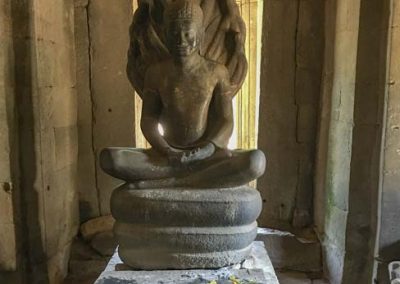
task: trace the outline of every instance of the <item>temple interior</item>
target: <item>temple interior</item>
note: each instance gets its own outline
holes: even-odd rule
[[[267,162],[265,174],[250,186],[257,188],[262,198],[262,211],[257,221],[262,232],[258,238],[263,241],[280,283],[391,284],[389,265],[400,258],[400,0],[236,0],[246,26],[245,52],[249,65],[247,78],[233,103],[235,126],[228,148],[259,149],[265,153]],[[114,222],[110,208],[111,192],[122,182],[102,172],[99,163],[99,152],[107,146],[150,148],[140,129],[142,103],[129,82],[126,72],[129,29],[137,0],[0,0],[0,283],[9,284],[31,283],[52,284],[93,283],[103,270],[117,246],[112,231]]]

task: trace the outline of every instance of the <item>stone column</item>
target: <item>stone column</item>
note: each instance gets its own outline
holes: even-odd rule
[[[2,156],[1,163],[8,171],[1,170],[3,186],[8,191],[8,195],[16,195],[12,210],[1,203],[1,210],[7,210],[8,225],[12,225],[14,220],[18,227],[15,240],[19,249],[16,259],[17,274],[21,277],[12,278],[10,273],[0,273],[0,283],[59,283],[66,274],[67,269],[70,244],[76,233],[78,222],[76,180],[77,145],[76,116],[75,65],[73,19],[73,1],[33,0],[35,1],[1,1],[1,14],[4,10],[9,13],[6,17],[1,16],[1,21],[5,20],[6,40],[1,41],[2,58],[8,62],[1,62],[1,72],[6,71],[5,81],[7,89],[6,104],[6,113],[2,112],[1,122],[8,125],[3,129],[8,135],[7,140],[1,141],[9,144],[6,155]],[[9,270],[16,264],[12,251],[14,244],[11,236],[6,243],[10,247]],[[18,160],[19,167],[9,166]],[[1,234],[10,232],[1,228]],[[6,23],[11,20],[11,25]]]
[[[132,17],[132,0],[115,0],[111,5],[109,0],[90,0],[88,8],[89,21],[90,59],[91,57],[90,75],[93,115],[93,139],[94,152],[97,157],[101,149],[110,145],[126,147],[133,147],[135,142],[134,123],[134,92],[129,82],[126,74],[127,52],[129,45],[129,28]],[[96,174],[101,216],[110,213],[110,199],[113,188],[122,182],[105,175],[97,163]]]
[[[376,277],[379,283],[388,283],[388,265],[390,261],[400,260],[400,228],[399,224],[400,216],[400,118],[400,18],[400,3],[397,1],[390,1],[391,17],[388,32],[389,39],[388,50],[388,72],[386,78],[387,93],[386,94],[384,125],[382,145],[381,191],[378,200],[378,231],[376,243],[376,253],[375,258],[378,269]]]
[[[317,153],[316,178],[316,184],[314,200],[315,206],[315,219],[318,231],[322,237],[325,271],[326,275],[332,283],[341,283],[344,268],[346,223],[347,223],[349,190],[353,127],[354,102],[355,94],[358,38],[359,32],[359,22],[360,0],[330,0],[326,2],[325,39],[325,51],[320,122]]]
[[[81,221],[85,221],[91,218],[110,214],[109,206],[111,193],[111,189],[116,187],[121,182],[103,173],[98,166],[98,155],[101,149],[109,145],[122,146],[134,146],[135,141],[134,124],[134,92],[126,76],[127,52],[129,45],[129,28],[132,18],[132,0],[116,0],[112,2],[105,0],[77,0],[75,4],[75,22],[77,61],[77,73],[79,144],[79,174],[78,172],[80,199],[80,213]]]
[[[258,188],[262,194],[264,203],[263,212],[260,218],[260,225],[284,229],[302,228],[312,225],[313,176],[318,107],[320,96],[320,86],[323,57],[323,13],[324,1],[264,0],[264,4],[260,93],[259,135],[258,142],[259,148],[265,152],[267,157],[267,169],[265,175],[258,180]]]
[[[81,222],[87,221],[88,219],[100,216],[99,194],[96,181],[96,155],[93,144],[93,135],[94,111],[93,100],[91,91],[90,52],[89,26],[88,21],[88,8],[89,0],[75,0],[75,39],[76,61],[77,92],[78,106],[78,145],[79,149],[78,162],[78,179],[79,201],[80,216]]]
[[[5,271],[13,271],[17,270],[17,247],[16,232],[18,219],[16,209],[17,194],[18,186],[15,179],[18,167],[17,159],[18,160],[16,148],[17,138],[15,134],[17,126],[17,121],[15,113],[14,70],[14,59],[12,35],[12,23],[11,0],[0,1],[0,100],[0,245],[0,264],[0,275]]]
[[[352,142],[347,221],[345,233],[346,252],[344,266],[343,283],[373,283],[374,245],[377,227],[377,221],[375,213],[378,209],[381,157],[381,139],[382,139],[386,81],[388,29],[389,21],[389,1],[383,0],[362,0],[360,6],[359,29],[357,50],[356,79],[354,106],[354,120]]]
[[[315,205],[315,217],[317,228],[323,243],[325,274],[332,283],[372,283],[374,276],[374,264],[376,257],[383,261],[385,253],[384,247],[389,247],[390,254],[394,252],[399,238],[397,227],[399,197],[393,184],[397,184],[398,176],[395,169],[398,165],[396,152],[399,146],[396,128],[398,108],[394,107],[396,98],[390,94],[395,83],[396,69],[392,69],[393,59],[388,61],[387,46],[390,9],[390,1],[372,1],[368,0],[344,1],[337,0],[327,2],[325,63],[317,161]],[[382,263],[384,278],[376,278],[386,284],[388,273],[386,262],[391,260],[388,256]],[[398,58],[393,55],[396,51],[394,42],[389,47],[389,58]],[[389,28],[393,40],[396,40],[395,28]],[[389,96],[385,91],[389,84]],[[378,242],[374,239],[378,233]],[[378,257],[374,254],[379,250]]]
[[[77,110],[74,35],[74,4],[73,0],[56,1],[52,0],[35,0],[32,5],[31,56],[32,64],[31,99],[23,106],[31,109],[27,112],[30,117],[25,118],[26,110],[20,109],[20,115],[25,122],[21,127],[21,156],[26,157],[23,178],[25,184],[32,192],[25,198],[27,209],[27,223],[35,239],[30,248],[34,254],[30,256],[31,265],[41,267],[45,263],[47,267],[46,277],[50,283],[56,283],[67,274],[70,245],[77,232],[78,226],[78,193],[76,189],[77,157],[78,152],[77,135]],[[24,152],[26,148],[33,150],[34,156]],[[38,246],[39,235],[41,235],[42,247]],[[36,226],[40,226],[40,232]]]

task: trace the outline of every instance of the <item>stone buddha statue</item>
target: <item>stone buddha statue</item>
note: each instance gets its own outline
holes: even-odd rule
[[[233,117],[232,100],[236,88],[231,84],[229,71],[226,66],[201,55],[200,51],[205,31],[203,9],[194,1],[173,1],[164,10],[164,34],[166,44],[170,57],[150,65],[145,72],[142,97],[143,101],[141,128],[145,137],[151,145],[152,149],[116,148],[106,148],[101,152],[100,161],[102,169],[113,177],[127,181],[135,188],[203,187],[207,188],[232,187],[243,185],[257,178],[264,173],[265,165],[265,156],[260,150],[243,151],[239,150],[231,151],[227,149],[228,142],[233,130]],[[164,133],[159,132],[160,124]]]
[[[122,260],[131,267],[142,269],[164,269],[215,268],[241,262],[250,252],[257,233],[257,218],[261,211],[262,202],[259,192],[246,184],[262,175],[265,169],[265,157],[261,150],[228,150],[227,145],[233,129],[232,99],[240,88],[246,75],[247,61],[244,55],[245,26],[240,16],[235,0],[141,0],[130,30],[131,43],[128,55],[128,78],[143,101],[141,128],[152,149],[144,149],[111,147],[103,150],[100,155],[100,164],[105,173],[127,182],[113,191],[111,202],[111,212],[115,219],[114,234],[119,245],[118,251]]]

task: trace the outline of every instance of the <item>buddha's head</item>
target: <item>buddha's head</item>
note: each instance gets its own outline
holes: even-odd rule
[[[168,48],[171,54],[175,57],[183,57],[188,56],[198,51],[200,46],[203,35],[203,12],[200,6],[196,4],[193,0],[174,0],[167,6],[164,14],[166,27],[166,39]]]

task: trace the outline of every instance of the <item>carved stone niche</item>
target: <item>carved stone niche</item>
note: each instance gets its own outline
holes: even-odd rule
[[[127,182],[114,191],[111,202],[111,211],[116,220],[114,232],[119,244],[119,254],[122,260],[131,267],[141,269],[162,269],[217,268],[241,262],[249,254],[251,245],[257,234],[257,219],[261,211],[262,202],[259,192],[247,184],[263,174],[265,169],[265,155],[259,150],[228,150],[227,145],[233,129],[232,99],[241,87],[247,71],[247,61],[244,55],[245,27],[235,0],[142,0],[135,14],[130,31],[131,43],[128,55],[128,76],[133,86],[143,101],[141,127],[144,135],[151,145],[152,149],[120,148],[112,147],[104,149],[100,156],[101,167],[107,173]],[[159,123],[165,131],[162,135],[158,129]]]

